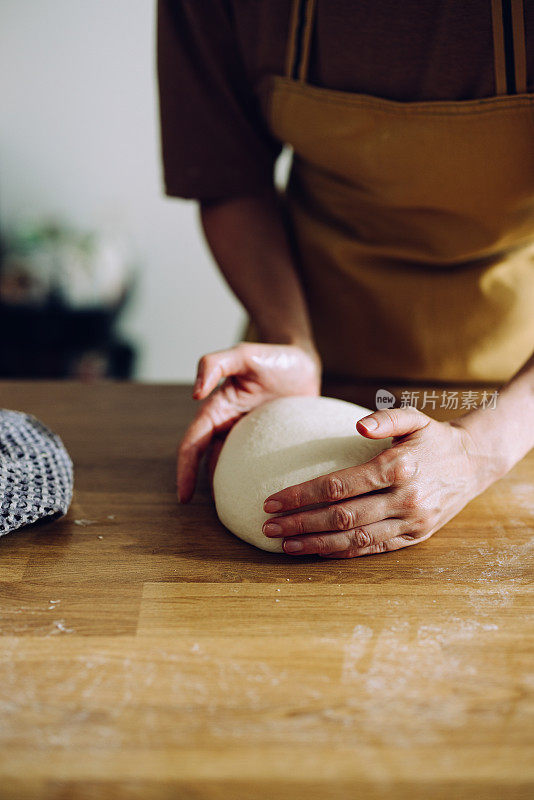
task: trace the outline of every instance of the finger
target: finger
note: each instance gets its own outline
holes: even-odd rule
[[[397,514],[400,509],[393,507],[391,492],[381,494],[365,495],[360,498],[350,500],[301,512],[296,512],[283,516],[271,517],[263,523],[263,532],[266,536],[276,538],[326,531],[349,531],[353,529]]]
[[[379,410],[359,420],[356,425],[358,431],[367,438],[378,439],[407,435],[425,427],[431,422],[431,418],[415,408],[409,406],[404,408],[396,408]]]
[[[189,501],[194,493],[199,465],[203,453],[207,448],[214,432],[214,427],[210,417],[202,408],[189,427],[181,443],[178,451],[177,472],[177,489],[180,502],[185,503]]]
[[[181,502],[189,502],[194,492],[199,464],[202,457],[214,435],[223,431],[228,430],[237,419],[242,416],[242,412],[235,409],[227,400],[223,391],[219,391],[205,401],[187,430],[178,450],[177,475],[177,485],[178,495]]]
[[[386,488],[391,484],[384,460],[380,458],[380,454],[369,461],[356,467],[350,467],[327,474],[284,489],[269,496],[264,503],[264,512],[269,513],[275,513],[300,508],[305,506],[336,502],[370,492]]]
[[[291,555],[303,555],[316,554],[325,556],[330,554],[348,550],[361,550],[369,548],[399,536],[410,528],[406,520],[396,518],[390,518],[359,527],[351,531],[337,532],[327,532],[320,534],[312,534],[296,538],[290,538],[283,541],[283,551]]]
[[[196,399],[201,399],[208,396],[216,387],[221,379],[227,377],[241,373],[245,370],[246,366],[243,351],[236,347],[226,350],[218,351],[202,356],[198,364],[196,381],[193,390],[193,397]]]
[[[349,558],[372,555],[393,551],[416,544],[424,540],[408,534],[404,534],[385,541],[379,542],[366,548],[355,548],[351,547],[344,551],[326,554],[327,555],[319,554],[323,557],[332,559],[339,558]]]

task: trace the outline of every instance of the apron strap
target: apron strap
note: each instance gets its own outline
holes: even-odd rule
[[[285,63],[285,77],[290,78],[294,75],[297,53],[297,43],[300,13],[300,7],[302,4],[302,0],[293,0],[291,12]]]
[[[521,94],[527,92],[526,55],[524,20],[523,0],[511,0],[512,25],[515,75],[515,83],[516,93]]]
[[[504,42],[504,36],[502,12],[502,0],[492,0],[492,18],[493,38],[494,60],[495,86],[495,91],[496,95],[501,95],[506,94],[507,90],[506,64]]]
[[[494,57],[495,91],[496,95],[511,93],[523,94],[527,92],[527,79],[523,0],[491,0]],[[293,0],[290,21],[285,68],[285,77],[296,78],[301,82],[306,82],[308,77],[312,36],[317,0]],[[513,51],[513,65],[511,57]]]
[[[304,82],[308,79],[312,34],[316,8],[316,0],[306,0],[305,7],[305,13],[304,26],[302,38],[302,52],[298,76],[300,81]]]
[[[308,75],[313,24],[316,7],[316,0],[293,0],[290,21],[285,67],[285,76],[289,78],[297,78],[301,82],[306,82]]]
[[[521,94],[527,92],[526,49],[525,44],[524,17],[523,0],[492,0],[492,19],[494,54],[495,89],[496,95],[511,94]]]

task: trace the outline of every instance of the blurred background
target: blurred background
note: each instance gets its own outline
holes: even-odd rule
[[[147,0],[0,0],[0,236],[2,244],[0,275],[0,377],[113,377],[165,382],[192,380],[200,354],[227,346],[237,340],[245,314],[220,277],[201,236],[194,203],[164,197],[160,172],[155,65],[155,5]]]

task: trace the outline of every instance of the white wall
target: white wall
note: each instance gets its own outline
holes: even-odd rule
[[[117,227],[130,237],[142,267],[136,299],[123,323],[123,330],[141,346],[137,377],[144,380],[177,381],[191,380],[200,354],[229,345],[236,339],[245,315],[219,276],[200,234],[193,203],[163,198],[160,175],[155,74],[154,32],[155,10],[151,0],[0,0],[0,220],[3,230],[23,220],[51,216],[85,227]]]

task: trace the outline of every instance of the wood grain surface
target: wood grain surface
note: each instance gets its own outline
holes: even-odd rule
[[[189,387],[104,384],[1,383],[0,406],[32,412],[61,435],[75,462],[75,498],[67,517],[0,538],[0,800],[50,800],[118,798],[304,798],[308,800],[348,798],[482,798],[486,800],[534,797],[534,623],[533,619],[534,459],[533,453],[427,542],[393,553],[341,562],[263,553],[231,536],[216,519],[205,474],[193,503],[180,507],[175,497],[175,449],[194,410]],[[333,387],[327,393],[370,403],[374,388]]]

